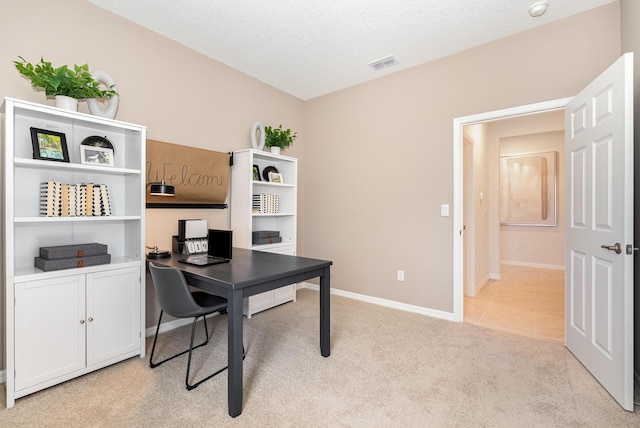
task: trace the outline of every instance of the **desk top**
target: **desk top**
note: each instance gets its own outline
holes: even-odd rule
[[[232,251],[232,260],[228,263],[204,266],[196,266],[179,262],[184,255],[172,254],[170,258],[149,260],[158,265],[171,266],[180,269],[190,277],[202,277],[202,279],[231,290],[249,287],[269,281],[276,281],[283,278],[325,269],[332,265],[331,261],[257,251],[234,247]]]

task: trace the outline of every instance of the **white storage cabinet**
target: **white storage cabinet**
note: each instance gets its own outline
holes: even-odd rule
[[[15,399],[136,355],[145,356],[144,319],[144,276],[145,186],[146,127],[5,97],[1,110],[4,116],[3,149],[3,236],[2,257],[4,261],[6,394],[8,408],[15,406]],[[96,217],[44,217],[39,215],[40,183],[50,180],[66,183],[99,183],[108,185],[112,216]],[[105,243],[111,256],[111,264],[44,272],[34,267],[34,260],[42,246],[71,245],[92,242]],[[33,159],[30,127],[65,133],[70,163]],[[113,167],[82,164],[80,160],[80,142],[91,135],[105,136],[114,144],[115,152]]]
[[[233,231],[233,246],[243,248],[292,255],[296,255],[297,209],[297,159],[252,149],[234,152],[231,173],[231,227]],[[249,318],[256,313],[296,299],[296,285],[292,284],[281,288],[249,297],[244,300],[243,313]],[[279,204],[279,212],[274,214],[264,214],[252,213],[253,194],[278,194]],[[283,242],[273,244],[257,245],[252,244],[252,232],[262,230],[278,230]],[[265,167],[274,166],[282,176],[283,183],[274,183],[266,181],[263,176],[260,181],[253,179],[253,165],[257,165],[261,176]]]

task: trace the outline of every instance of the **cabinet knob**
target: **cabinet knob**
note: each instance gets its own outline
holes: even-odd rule
[[[91,317],[89,317],[88,321],[91,322],[93,321],[93,318]]]
[[[84,324],[85,322],[84,318],[83,320],[82,318],[80,321],[80,324]]]

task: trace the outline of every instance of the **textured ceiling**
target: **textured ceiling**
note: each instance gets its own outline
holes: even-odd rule
[[[392,73],[616,1],[612,0],[547,0],[549,8],[544,17],[530,18],[527,9],[538,0],[87,0],[90,2],[301,99],[306,100]],[[400,64],[374,72],[368,63],[393,54]]]

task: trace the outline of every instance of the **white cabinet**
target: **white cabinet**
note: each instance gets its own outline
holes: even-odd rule
[[[283,254],[296,255],[297,209],[297,159],[251,149],[234,152],[231,174],[231,227],[233,231],[233,246]],[[249,318],[255,313],[291,301],[295,301],[296,295],[295,284],[246,298],[244,302],[243,312]],[[253,212],[253,195],[276,195],[278,200],[278,212],[266,213]],[[252,235],[253,231],[278,231],[282,242],[260,245],[253,244]],[[262,175],[264,169],[273,166],[282,176],[282,183],[269,182]],[[254,165],[258,170],[261,180],[254,179]]]
[[[19,397],[88,372],[139,353],[140,327],[139,304],[140,268],[126,268],[19,283],[15,283],[15,398]]]
[[[75,275],[65,277],[15,284],[15,328],[18,333],[15,338],[15,390],[20,391],[69,374],[81,369],[86,366],[85,349],[85,275]]]
[[[1,251],[4,264],[2,280],[5,294],[6,384],[7,407],[12,407],[17,398],[132,356],[145,354],[144,336],[141,331],[144,326],[144,277],[140,275],[145,259],[144,235],[145,229],[145,161],[146,127],[10,98],[5,98],[3,105],[2,177],[4,186],[2,198],[3,222],[3,243]],[[40,217],[40,182],[55,181],[68,184],[89,183],[107,184],[109,193],[111,216]],[[110,264],[44,272],[34,266],[34,257],[39,256],[39,247],[80,244],[92,242],[106,244],[111,258]],[[70,162],[34,159],[30,128],[36,128],[64,134]],[[113,166],[82,164],[80,144],[88,136],[107,137],[114,146]]]

